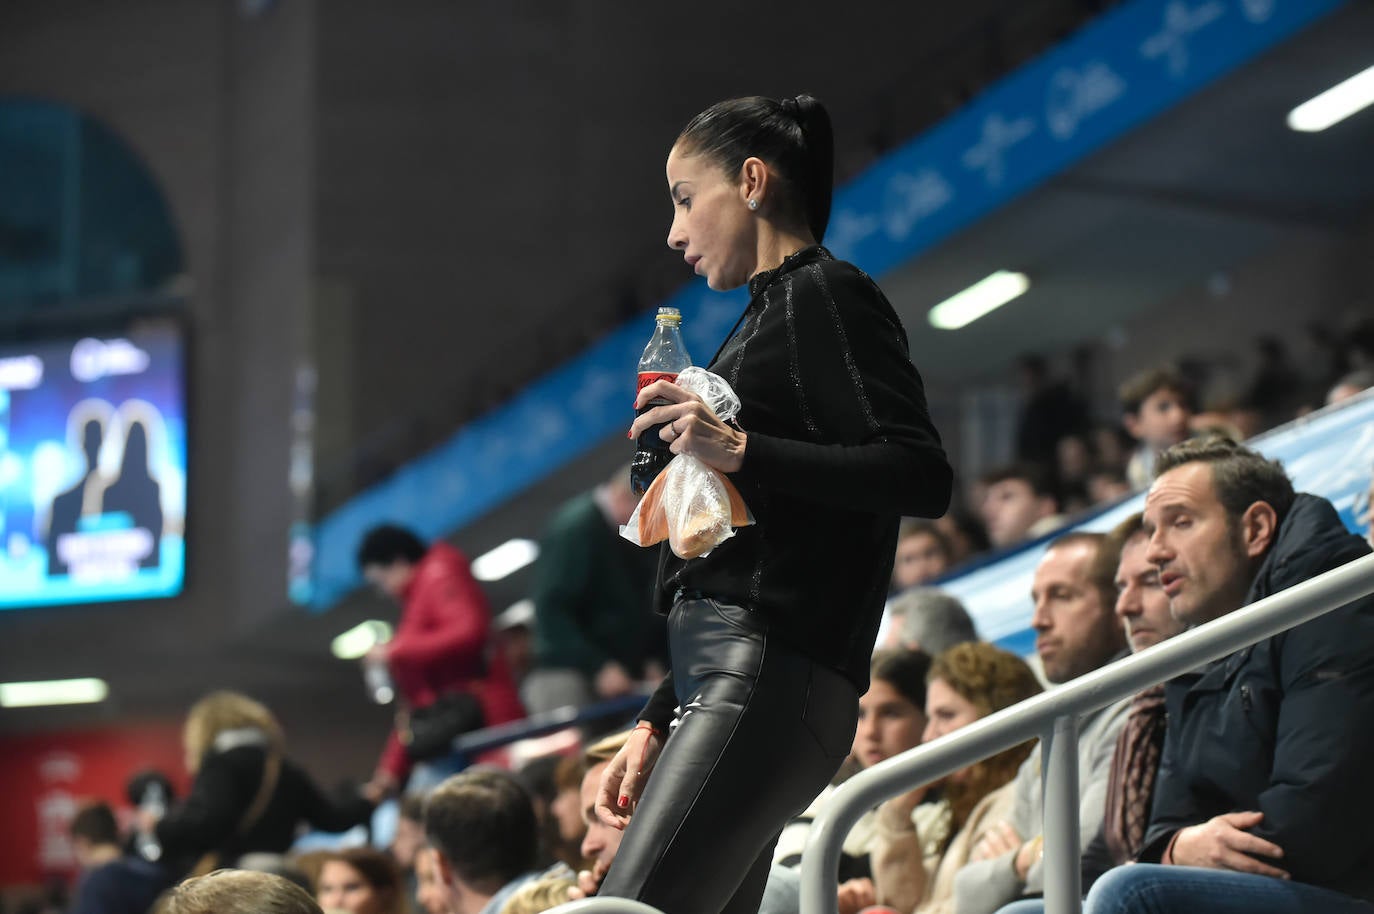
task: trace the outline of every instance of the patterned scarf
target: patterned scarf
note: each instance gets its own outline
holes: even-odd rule
[[[1153,793],[1165,736],[1166,715],[1163,685],[1158,685],[1136,695],[1129,715],[1118,738],[1109,776],[1104,823],[1105,838],[1112,860],[1118,865],[1134,860],[1141,849],[1149,822]]]

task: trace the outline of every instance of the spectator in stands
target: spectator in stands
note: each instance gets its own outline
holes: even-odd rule
[[[204,876],[188,879],[167,894],[165,901],[158,908],[159,914],[323,914],[320,905],[304,890],[286,878],[268,873],[239,870],[220,870]]]
[[[351,914],[404,914],[408,907],[401,869],[389,854],[369,847],[356,847],[340,851],[325,859],[318,878],[316,895],[321,907],[327,911]]]
[[[1123,470],[1098,466],[1090,472],[1087,482],[1087,493],[1092,505],[1102,505],[1116,502],[1131,494],[1132,490]]]
[[[493,634],[496,651],[502,655],[513,682],[520,686],[533,667],[533,650],[535,617],[533,600],[521,599],[499,614],[493,622]]]
[[[426,843],[423,821],[424,797],[417,792],[411,791],[402,795],[399,802],[395,831],[388,850],[402,872],[406,898],[415,900],[418,888],[417,855]]]
[[[964,768],[929,788],[939,791],[939,799],[925,816],[917,814],[919,798],[915,792],[884,802],[879,809],[871,857],[876,903],[919,914],[953,912],[955,875],[987,831],[1014,813],[1014,776],[1033,748],[1030,741]],[[962,643],[936,656],[929,673],[923,742],[929,742],[1041,692],[1041,685],[1027,663],[1012,654],[984,643]]]
[[[579,897],[588,897],[596,893],[619,849],[624,832],[601,821],[596,814],[595,805],[602,774],[628,738],[628,732],[620,732],[607,737],[589,746],[582,759],[584,774],[579,791],[579,807],[584,829],[584,836],[580,850],[583,858],[588,862],[589,868],[578,873]]]
[[[929,656],[936,656],[956,644],[979,640],[972,620],[961,602],[950,594],[933,587],[917,587],[906,591],[891,600],[889,605],[890,623],[889,634],[882,646],[923,652]]]
[[[454,914],[496,914],[521,885],[534,876],[538,836],[534,809],[526,790],[511,776],[498,770],[476,769],[457,774],[444,781],[429,797],[426,808],[426,833],[437,852],[440,871],[452,897]]]
[[[1038,354],[1026,354],[1020,360],[1021,388],[1026,398],[1017,427],[1017,456],[1019,460],[1046,465],[1050,464],[1055,460],[1056,447],[1061,438],[1080,431],[1087,426],[1087,409],[1082,399],[1065,381],[1051,377],[1046,360]]]
[[[896,649],[880,651],[873,656],[870,672],[870,687],[860,699],[859,714],[851,756],[862,769],[918,746],[925,728],[926,676],[930,667],[930,656],[918,651]],[[877,813],[875,809],[865,814],[848,833],[843,844],[839,872],[839,904],[842,912],[853,912],[876,902],[869,856],[875,836]],[[774,852],[774,862],[782,867],[800,867],[802,851],[812,822],[837,785],[831,783],[801,815],[789,822],[782,832]],[[919,788],[910,799],[912,808],[920,803],[927,793],[926,788]]]
[[[998,549],[1011,547],[1025,540],[1043,535],[1061,526],[1065,520],[1060,514],[1059,501],[1046,472],[1034,464],[1015,464],[996,469],[983,475],[982,482],[986,489],[981,510],[991,544]]]
[[[456,914],[451,894],[441,875],[437,858],[437,852],[433,847],[425,846],[418,852],[416,860],[417,888],[417,901],[419,908],[427,914]]]
[[[593,490],[576,497],[556,510],[541,541],[540,555],[534,569],[535,641],[535,666],[522,685],[522,696],[531,714],[626,695],[636,691],[650,661],[654,678],[662,678],[662,625],[651,609],[658,551],[642,549],[619,536],[617,529],[628,521],[638,502],[630,487],[628,465]]]
[[[581,854],[581,845],[587,829],[581,795],[587,765],[581,756],[568,756],[560,759],[554,773],[555,795],[550,804],[550,814],[545,821],[544,842],[554,860],[563,862],[576,871],[591,866]]]
[[[541,914],[559,905],[584,897],[579,893],[576,879],[565,876],[545,876],[531,881],[520,888],[509,900],[501,910],[501,914]]]
[[[932,521],[919,518],[904,518],[899,529],[893,572],[892,589],[895,594],[910,588],[931,581],[945,573],[952,565],[953,549],[947,537]]]
[[[936,526],[945,536],[951,548],[950,566],[955,567],[974,556],[987,551],[991,545],[984,525],[981,519],[960,505],[954,505],[941,517],[934,521]]]
[[[1115,590],[1112,566],[1098,560],[1106,537],[1101,534],[1073,532],[1053,541],[1035,571],[1032,588],[1034,607],[1031,623],[1037,634],[1037,650],[1047,681],[1059,685],[1103,666],[1125,653],[1122,629],[1114,616]],[[1013,900],[1043,892],[1041,819],[1043,807],[1039,745],[1017,772],[1013,815],[987,832],[955,879],[956,907],[960,914],[989,914]],[[1129,699],[1081,717],[1077,762],[1080,775],[1080,846],[1086,846],[1099,829],[1103,817],[1106,787],[1117,736],[1129,712]]]
[[[79,808],[69,828],[74,853],[81,871],[73,896],[70,914],[143,914],[171,881],[164,870],[151,862],[135,859],[123,859],[117,820],[108,803],[94,802]]]
[[[1365,368],[1349,373],[1342,377],[1330,390],[1326,395],[1325,404],[1332,405],[1353,397],[1357,394],[1374,386],[1374,369]]]
[[[1121,385],[1118,394],[1124,428],[1139,444],[1126,469],[1127,478],[1134,490],[1142,490],[1151,483],[1156,457],[1165,449],[1184,440],[1189,435],[1189,423],[1193,413],[1190,387],[1184,377],[1174,368],[1166,366],[1145,371],[1133,376]]]
[[[373,807],[361,794],[334,799],[327,798],[302,769],[285,756],[285,739],[278,721],[265,706],[237,692],[217,691],[199,700],[190,710],[183,731],[187,768],[194,779],[186,800],[172,807],[160,820],[141,822],[143,828],[153,830],[162,849],[161,860],[173,875],[233,865],[242,855],[254,852],[284,854],[293,843],[302,822],[329,832],[340,832],[367,821]]]
[[[1374,598],[1363,597],[1323,616],[1261,642],[1166,684],[1167,732],[1151,819],[1137,865],[1113,869],[1090,892],[1086,909],[1091,914],[1197,909],[1219,914],[1303,911],[1368,912],[1374,899],[1374,834],[1367,826],[1374,813],[1374,783],[1366,770],[1374,748],[1374,731],[1364,723],[1374,718]],[[1368,553],[1370,547],[1346,529],[1326,499],[1295,492],[1281,466],[1230,440],[1206,439],[1181,444],[1164,453],[1144,506],[1149,559],[1156,564],[1174,616],[1189,626],[1201,625]]]
[[[400,727],[390,735],[369,790],[374,799],[393,793],[406,784],[416,762],[428,761],[410,787],[423,792],[455,764],[442,753],[427,760],[416,758],[417,750],[407,748],[401,737],[413,717],[415,732],[424,717],[430,731],[450,728],[455,738],[463,729],[500,724],[523,716],[514,684],[501,654],[488,649],[491,616],[485,595],[471,573],[467,559],[456,549],[442,542],[427,546],[409,529],[383,524],[368,531],[358,549],[357,562],[364,577],[380,591],[402,605],[401,615],[391,642],[372,648],[367,662],[386,663],[403,704],[403,714],[397,716]]]
[[[1117,740],[1107,784],[1106,803],[1101,829],[1082,853],[1082,884],[1085,891],[1107,870],[1134,860],[1143,845],[1165,733],[1164,686],[1159,684],[1135,695],[1131,702],[1130,711]],[[1148,558],[1149,543],[1140,513],[1129,516],[1108,534],[1098,560],[1116,564],[1115,580],[1117,590],[1116,615],[1121,621],[1132,652],[1143,650],[1184,631],[1185,626],[1172,616],[1168,598],[1159,582],[1159,570]],[[999,914],[1043,914],[1043,901],[1019,901],[1002,908]]]
[[[117,859],[122,855],[118,824],[114,814],[108,803],[97,801],[82,806],[73,818],[69,828],[73,853],[81,870],[86,873]]]

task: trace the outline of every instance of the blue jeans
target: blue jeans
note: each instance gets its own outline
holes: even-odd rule
[[[1230,871],[1188,867],[1138,864],[1115,868],[1103,876],[1091,889],[1084,907],[1084,914],[1189,914],[1194,911],[1209,914],[1374,914],[1374,905],[1342,893],[1298,882]]]

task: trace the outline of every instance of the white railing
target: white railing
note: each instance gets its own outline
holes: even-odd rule
[[[865,811],[889,799],[1037,736],[1041,737],[1045,793],[1044,816],[1044,873],[1046,914],[1079,914],[1081,902],[1076,718],[1282,632],[1374,592],[1374,554],[1356,560],[1049,691],[856,774],[836,790],[811,826],[802,859],[801,914],[837,914],[836,876],[844,836]]]
[[[1081,907],[1080,857],[1078,816],[1077,723],[1078,717],[1317,617],[1374,592],[1374,555],[1366,556],[1077,679],[856,774],[834,792],[811,827],[803,855],[801,881],[801,914],[836,914],[839,858],[844,837],[865,811],[887,800],[1035,737],[1041,738],[1044,779],[1044,870],[1046,914],[1078,914]],[[595,898],[557,906],[555,914],[665,914],[643,903],[617,898]]]

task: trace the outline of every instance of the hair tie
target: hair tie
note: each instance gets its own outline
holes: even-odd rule
[[[801,111],[799,103],[795,97],[790,97],[780,101],[780,108],[782,112],[800,123],[801,117]]]

